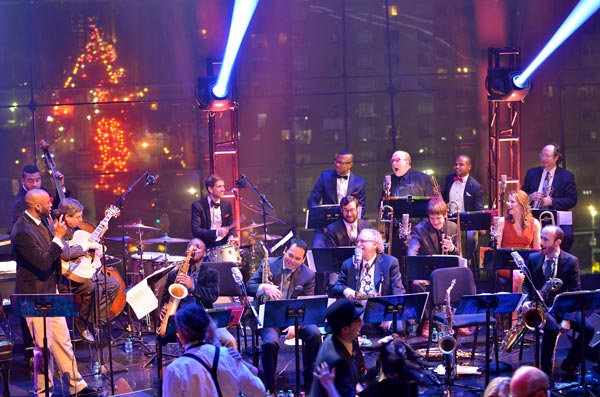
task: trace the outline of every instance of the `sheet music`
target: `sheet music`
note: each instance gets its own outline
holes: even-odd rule
[[[126,294],[126,302],[130,304],[139,320],[158,307],[158,300],[151,288],[148,285],[147,279],[144,279],[129,290]]]
[[[457,258],[458,264],[458,266],[463,267],[467,267],[468,263],[467,259],[459,256],[457,255],[443,255],[435,254],[437,255],[432,255],[430,256],[437,257],[453,257]]]
[[[15,274],[16,272],[16,265],[17,267],[16,261],[7,261],[5,262],[0,262],[0,273],[5,274]]]
[[[263,329],[265,310],[265,304],[260,304],[259,307],[258,316],[259,320],[259,324],[257,325],[257,329]]]

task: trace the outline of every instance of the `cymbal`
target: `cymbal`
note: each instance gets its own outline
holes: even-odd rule
[[[253,237],[256,240],[266,240],[268,241],[281,239],[282,237],[281,235],[277,235],[267,234],[266,236],[263,234],[259,234]]]
[[[186,243],[190,241],[189,239],[177,238],[171,237],[166,233],[161,237],[150,239],[142,240],[143,243],[150,244],[157,244],[164,243],[168,244],[173,243]]]
[[[126,243],[127,242],[134,239],[127,235],[125,237],[124,235],[124,240],[122,236],[114,237],[104,237],[103,239],[105,240],[117,242],[123,242],[123,239]]]
[[[131,229],[150,230],[155,230],[157,231],[161,229],[155,227],[143,225],[142,223],[136,223],[134,224],[120,225],[120,227],[122,227],[126,229]]]
[[[273,222],[259,223],[255,223],[254,221],[249,224],[249,225],[242,227],[238,229],[240,231],[249,230],[265,226],[266,225],[272,224],[276,222]]]

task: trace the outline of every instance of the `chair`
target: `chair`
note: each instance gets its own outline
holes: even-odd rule
[[[445,323],[446,317],[446,311],[434,312],[435,306],[445,305],[446,301],[446,292],[450,285],[452,279],[457,280],[450,294],[450,304],[454,310],[463,295],[472,295],[477,293],[473,275],[469,267],[458,267],[440,268],[433,271],[430,277],[429,321],[431,328],[434,320],[440,323]],[[478,326],[486,326],[486,316],[483,312],[482,314],[469,314],[453,315],[453,326],[455,338],[457,338],[457,329],[475,326],[473,345],[470,359],[474,358],[478,335]],[[495,328],[496,318],[490,317],[490,323],[493,327],[493,336],[494,344],[497,344],[496,330]],[[429,333],[426,355],[428,358],[430,346],[432,341],[432,332]]]

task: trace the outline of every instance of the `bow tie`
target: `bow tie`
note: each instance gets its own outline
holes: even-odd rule
[[[463,179],[462,177],[454,176],[453,180],[454,182],[459,181],[457,182],[463,183]]]
[[[218,202],[211,201],[211,207],[215,208],[219,208],[220,207],[220,203]]]
[[[338,174],[337,175],[337,179],[341,179],[339,178],[343,179],[348,180],[348,175],[343,175],[345,176]]]

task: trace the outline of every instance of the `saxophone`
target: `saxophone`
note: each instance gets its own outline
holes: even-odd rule
[[[451,384],[453,378],[456,370],[455,359],[454,353],[457,346],[457,342],[453,335],[454,335],[453,324],[453,315],[450,296],[453,289],[456,283],[456,279],[452,279],[449,287],[446,291],[445,305],[446,313],[444,324],[444,336],[439,339],[438,346],[442,355],[444,366],[447,374],[445,374],[448,384]]]
[[[166,312],[157,331],[158,336],[164,337],[166,334],[169,318],[175,314],[178,308],[180,301],[188,296],[188,291],[185,285],[174,283],[168,287],[169,294],[171,295],[167,306]],[[189,263],[194,251],[194,247],[190,247],[186,252],[186,256],[179,268],[176,278],[181,274],[187,274],[189,269]]]
[[[263,250],[264,254],[262,265],[262,278],[261,282],[264,284],[273,284],[273,279],[272,274],[270,270],[269,259],[269,251],[261,241],[261,246]],[[261,304],[266,302],[270,298],[264,293],[259,300]]]
[[[541,302],[536,301],[534,305],[528,309],[524,311],[522,305],[519,311],[517,320],[512,327],[507,333],[500,347],[507,352],[511,352],[518,347],[527,330],[533,331],[537,328],[543,328],[546,320],[546,306]],[[546,299],[549,293],[555,292],[563,285],[563,281],[558,278],[549,278],[540,291],[541,298]]]

